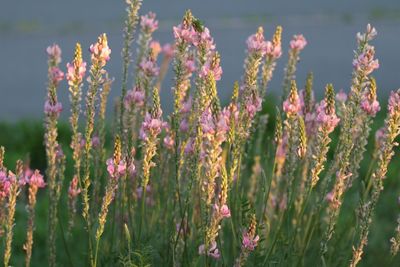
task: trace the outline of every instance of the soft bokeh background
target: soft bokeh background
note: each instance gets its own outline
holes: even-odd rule
[[[348,90],[351,77],[353,51],[355,47],[355,34],[364,29],[368,21],[377,28],[379,34],[375,44],[381,67],[376,73],[381,97],[400,86],[399,70],[400,4],[400,0],[340,0],[332,1],[310,0],[166,0],[145,0],[141,10],[142,14],[151,10],[158,14],[160,28],[155,34],[155,38],[162,43],[173,41],[171,27],[179,22],[185,10],[190,8],[197,17],[201,18],[210,29],[222,56],[223,78],[218,84],[221,96],[226,99],[230,94],[233,82],[241,78],[246,38],[256,30],[259,25],[264,26],[266,38],[270,38],[276,25],[283,25],[283,46],[285,50],[285,56],[281,58],[269,91],[279,95],[283,68],[285,64],[288,42],[293,34],[302,33],[307,37],[309,44],[302,54],[297,77],[299,85],[303,85],[307,71],[314,71],[316,95],[321,95],[325,84],[332,81],[337,89],[342,88]],[[124,0],[34,0],[18,0],[16,1],[2,1],[0,11],[0,120],[12,121],[22,118],[41,118],[45,93],[46,73],[46,59],[44,50],[50,43],[57,42],[63,50],[63,66],[71,60],[75,42],[79,41],[85,49],[103,32],[107,32],[112,50],[112,59],[107,68],[111,74],[116,78],[111,97],[115,97],[120,94],[120,83],[122,32],[124,14]],[[163,87],[162,96],[164,108],[168,113],[172,97],[170,87],[172,77],[168,76]],[[68,100],[65,82],[59,91],[66,111],[68,110]]]

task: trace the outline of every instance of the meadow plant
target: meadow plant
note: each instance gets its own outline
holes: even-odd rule
[[[385,180],[390,180],[390,163],[395,155],[400,126],[400,91],[393,91],[390,96],[384,126],[375,133],[375,147],[370,151],[369,143],[375,120],[379,121],[382,105],[378,101],[378,84],[371,74],[380,67],[371,43],[377,35],[376,29],[368,24],[365,33],[358,33],[350,90],[336,93],[331,82],[326,85],[324,99],[316,100],[313,88],[313,74],[309,72],[305,82],[295,78],[301,51],[308,45],[302,34],[294,35],[290,41],[282,88],[282,100],[274,107],[267,89],[283,51],[282,26],[277,26],[270,41],[265,38],[262,26],[247,38],[243,77],[234,82],[232,96],[228,103],[218,97],[218,83],[223,77],[221,59],[210,30],[188,10],[179,24],[171,29],[172,44],[161,44],[152,38],[159,25],[155,13],[140,15],[141,0],[127,0],[126,18],[123,33],[121,93],[116,102],[113,120],[107,120],[107,103],[114,80],[105,69],[112,56],[106,34],[101,34],[96,42],[84,49],[85,44],[76,43],[73,60],[66,64],[65,76],[61,66],[61,48],[55,44],[48,47],[48,82],[44,110],[44,140],[47,168],[44,175],[29,168],[29,160],[17,161],[15,174],[6,168],[4,147],[0,147],[0,238],[4,239],[4,266],[19,265],[14,253],[25,250],[25,266],[37,264],[40,240],[33,242],[38,219],[35,210],[48,214],[48,265],[93,266],[357,266],[371,251],[366,249],[371,229],[379,231],[379,225],[372,227]],[[66,144],[59,134],[59,117],[63,110],[56,91],[68,87],[71,108],[69,116],[71,137]],[[170,65],[174,76],[172,85],[173,109],[172,114],[163,114],[159,95],[165,86],[163,82]],[[400,245],[400,225],[395,225],[387,263],[395,266]],[[24,222],[18,205],[21,201],[27,207],[26,242],[12,242]],[[358,202],[357,219],[347,226],[345,207],[355,207]],[[44,200],[39,191],[48,191],[49,203]],[[68,231],[64,232],[63,223],[68,218]],[[88,49],[90,64],[83,60]],[[298,84],[306,84],[300,91]]]

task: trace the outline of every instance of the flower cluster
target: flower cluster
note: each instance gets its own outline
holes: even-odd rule
[[[301,105],[299,96],[297,92],[297,88],[294,81],[292,81],[291,91],[290,92],[289,96],[283,103],[283,111],[289,116],[295,116],[301,109]]]
[[[209,245],[211,246],[207,249],[207,255],[215,259],[219,259],[220,258],[220,254],[219,250],[217,246],[217,242],[215,241],[214,241]],[[199,255],[204,255],[206,253],[205,249],[205,245],[203,243],[201,246],[200,244],[198,251]]]
[[[354,67],[356,71],[360,71],[365,73],[365,75],[368,75],[374,71],[374,70],[379,68],[379,61],[378,59],[374,59],[375,51],[374,47],[372,46],[366,45],[365,51],[358,56],[358,57],[353,60],[353,67]]]
[[[152,12],[149,12],[149,13],[143,16],[141,16],[141,20],[140,24],[141,26],[146,32],[151,33],[158,29],[158,22],[156,19],[156,14]]]
[[[124,160],[123,159],[116,162],[114,158],[109,158],[106,162],[107,166],[107,170],[110,176],[111,177],[117,179],[124,175],[126,171],[126,164]]]
[[[268,45],[264,38],[263,31],[264,30],[260,27],[256,33],[248,37],[247,42],[246,40],[247,48],[248,52],[251,54],[260,54],[263,56],[266,52],[267,54],[267,49],[271,54],[271,51],[275,49],[272,44]]]
[[[298,35],[294,35],[292,40],[290,42],[290,48],[293,50],[300,51],[304,49],[307,44],[307,42],[305,38],[302,34]]]
[[[106,63],[110,58],[111,50],[108,46],[108,42],[106,34],[103,34],[98,37],[97,43],[90,45],[89,51],[91,52],[91,58],[92,62],[97,63],[98,63],[100,67],[104,67]]]
[[[134,107],[141,107],[144,105],[145,101],[145,93],[141,88],[140,86],[135,86],[134,88],[128,91],[125,97],[124,102],[125,107],[127,110],[131,110],[133,106]]]
[[[72,63],[67,63],[67,71],[66,78],[68,82],[69,85],[72,86],[79,84],[83,81],[83,77],[85,76],[86,68],[87,63],[82,60],[82,53],[80,44],[78,43],[76,46],[75,54],[74,59]]]
[[[0,171],[0,200],[3,199],[8,196],[11,184],[7,175],[5,171]]]
[[[58,65],[61,61],[61,56],[62,52],[60,48],[57,44],[50,45],[52,46],[47,47],[46,51],[49,58],[54,61],[55,65]]]

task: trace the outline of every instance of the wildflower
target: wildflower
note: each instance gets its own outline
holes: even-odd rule
[[[163,123],[161,119],[156,117],[155,119],[150,113],[147,113],[141,127],[140,132],[140,138],[143,140],[147,140],[149,136],[156,136],[160,134],[162,129]]]
[[[80,194],[81,190],[78,186],[78,177],[76,176],[74,176],[70,183],[70,185],[68,189],[68,192],[69,198],[73,199],[77,197]]]
[[[211,72],[213,74],[213,78],[217,81],[221,79],[222,71],[222,69],[220,65],[220,59],[219,54],[216,53],[213,57],[206,62],[202,68],[200,73],[200,77],[206,79]]]
[[[291,85],[291,89],[289,97],[283,103],[283,111],[289,116],[295,116],[299,112],[301,108],[299,96],[298,96],[296,84],[294,80],[293,80]]]
[[[35,171],[31,176],[29,180],[29,184],[32,186],[39,188],[43,188],[46,185],[43,179],[43,175],[40,174],[39,170],[35,170]]]
[[[278,26],[274,35],[273,38],[272,43],[271,41],[267,41],[266,44],[266,53],[267,57],[270,57],[276,59],[280,58],[282,54],[281,41],[281,39],[282,27]]]
[[[140,69],[144,72],[144,74],[150,77],[153,77],[158,75],[159,73],[159,68],[154,60],[155,59],[149,58],[147,59],[143,59],[143,60],[139,65]]]
[[[290,42],[290,48],[294,50],[300,51],[304,49],[304,48],[307,44],[307,42],[305,38],[302,34],[298,35],[294,35],[292,40]]]
[[[168,136],[164,137],[163,141],[164,145],[167,149],[171,150],[173,149],[175,144],[174,139],[170,136],[172,135],[166,135]]]
[[[219,259],[220,257],[220,253],[218,249],[216,241],[213,241],[210,245],[209,249],[208,247],[207,255],[215,259]],[[204,255],[206,253],[205,250],[205,246],[203,243],[201,246],[200,244],[198,251],[199,255]]]
[[[231,215],[229,207],[225,204],[224,204],[220,207],[219,208],[218,204],[214,204],[214,209],[217,213],[217,214],[223,218],[229,218]]]
[[[194,46],[199,46],[206,51],[206,55],[210,53],[211,51],[215,50],[215,46],[214,41],[212,37],[208,28],[206,27],[204,27],[202,32],[198,33],[192,41]]]
[[[151,33],[158,29],[158,21],[154,18],[156,18],[156,14],[152,12],[149,12],[149,13],[143,16],[141,16],[141,20],[140,24],[141,26],[146,32]]]
[[[62,104],[59,102],[52,104],[47,100],[44,107],[45,114],[52,116],[54,116],[58,117],[60,114],[63,108],[62,109]]]
[[[346,102],[347,98],[347,94],[345,93],[343,89],[340,89],[338,93],[336,95],[336,97],[335,97],[337,101],[342,103]]]
[[[263,33],[263,29],[260,27],[257,32],[249,37],[248,38],[246,43],[248,52],[252,54],[261,54],[263,57],[267,51],[268,46],[266,42],[265,41]]]
[[[0,171],[0,199],[3,199],[7,197],[9,193],[11,184],[9,179],[6,174],[5,171]]]
[[[390,116],[394,116],[399,114],[400,112],[400,95],[399,91],[395,92],[392,91],[389,98],[388,108],[389,114]]]
[[[374,59],[375,51],[373,46],[371,46],[367,45],[364,52],[359,55],[358,57],[353,60],[353,66],[356,70],[357,71],[361,71],[365,73],[365,75],[368,75],[374,71],[374,70],[379,68],[379,63],[378,59]]]
[[[250,236],[250,234],[246,231],[244,231],[242,237],[242,247],[247,250],[252,251],[254,250],[257,245],[257,244],[259,240],[259,236],[257,235],[254,237]]]
[[[100,67],[104,67],[106,63],[110,58],[111,50],[108,46],[108,43],[106,34],[103,34],[99,36],[98,41],[94,44],[90,45],[91,59],[94,62],[98,62],[98,63]]]
[[[120,177],[125,174],[126,168],[126,164],[124,160],[120,160],[119,162],[115,162],[114,158],[109,158],[106,163],[107,165],[107,170],[109,174],[112,178],[118,179]]]
[[[361,102],[361,107],[363,111],[372,117],[375,117],[376,113],[380,110],[380,106],[378,101],[376,99],[376,93],[375,96],[372,96],[368,93],[367,93],[363,95]]]
[[[193,26],[184,24],[179,24],[181,25],[175,26],[174,25],[173,30],[174,38],[180,41],[181,42],[192,43],[195,39],[197,35],[196,31],[194,30]]]
[[[340,120],[334,112],[333,113],[327,112],[327,106],[326,101],[322,100],[316,109],[317,109],[316,114],[317,112],[316,119],[317,123],[322,127],[325,128],[328,134],[332,132],[335,128],[339,122]]]
[[[141,107],[144,105],[145,97],[145,92],[138,86],[137,86],[132,89],[128,91],[125,97],[124,102],[126,109],[130,110],[132,109],[132,105],[134,104],[133,108],[134,107]]]
[[[77,44],[77,47],[75,53],[74,61],[71,63],[67,63],[67,71],[66,78],[68,82],[69,85],[72,86],[76,84],[80,84],[82,81],[86,71],[86,62],[82,61],[82,52],[80,46],[80,44]]]
[[[367,24],[366,31],[366,33],[362,34],[361,33],[357,33],[357,39],[358,43],[360,43],[367,42],[372,40],[376,37],[377,33],[376,29],[369,24]]]
[[[46,49],[47,54],[50,58],[54,60],[54,62],[56,65],[60,63],[61,61],[61,56],[62,52],[60,48],[57,44],[54,44],[50,46]]]

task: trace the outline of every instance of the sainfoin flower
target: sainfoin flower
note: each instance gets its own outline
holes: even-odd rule
[[[108,43],[106,34],[103,34],[99,36],[98,41],[94,44],[91,45],[89,50],[91,53],[91,58],[93,62],[98,62],[101,67],[103,67],[110,58],[111,50],[108,46]]]
[[[174,26],[173,29],[174,38],[180,41],[181,42],[191,43],[196,39],[197,35],[196,31],[194,29],[192,25],[188,26],[180,24],[178,26]]]
[[[368,92],[367,94],[364,94],[361,101],[361,107],[364,112],[373,117],[377,114],[376,113],[380,110],[380,105],[378,101],[376,100],[376,96],[373,98],[369,97],[369,96]]]
[[[299,95],[298,97],[297,89],[295,85],[294,81],[292,81],[292,88],[288,98],[283,102],[283,111],[289,115],[287,116],[293,116],[297,114],[301,109],[301,105]]]
[[[367,75],[368,75],[374,71],[374,70],[379,68],[379,63],[378,59],[374,59],[375,51],[373,46],[371,46],[367,45],[367,46],[364,53],[360,54],[357,58],[353,60],[353,67],[358,71],[362,71]]]
[[[208,60],[207,61],[202,68],[200,72],[200,76],[201,78],[205,78],[211,73],[212,73],[215,80],[217,81],[221,79],[222,73],[222,69],[220,65],[220,59],[218,54],[216,54]]]
[[[153,77],[153,76],[157,76],[159,72],[159,68],[154,60],[155,59],[149,58],[147,59],[143,59],[143,60],[139,65],[140,69],[148,76]]]
[[[336,97],[335,97],[338,102],[342,102],[342,103],[346,102],[347,98],[347,94],[345,93],[343,89],[340,89],[338,93],[336,95]]]
[[[140,87],[136,86],[136,87],[128,91],[126,97],[125,95],[124,104],[126,108],[126,109],[131,110],[132,106],[141,107],[144,105],[145,96],[145,92]]]
[[[214,208],[215,212],[217,212],[220,217],[221,215],[221,218],[227,218],[231,217],[231,215],[229,207],[225,204],[224,204],[220,207],[216,204],[214,204]]]
[[[143,16],[141,16],[141,20],[140,24],[141,26],[146,32],[151,33],[158,29],[158,21],[154,18],[156,18],[156,14],[152,12],[149,12],[149,13]]]
[[[0,199],[2,199],[8,196],[10,189],[11,184],[7,176],[6,172],[2,171],[0,171]]]
[[[294,35],[292,40],[290,42],[290,47],[291,49],[299,51],[304,49],[304,48],[307,44],[307,42],[305,38],[302,34],[298,35]]]
[[[45,187],[46,183],[44,182],[43,175],[40,174],[39,170],[35,170],[35,171],[31,176],[29,180],[30,187],[31,186],[35,186],[33,187],[41,188]]]
[[[165,43],[167,44],[164,44],[162,48],[162,52],[166,58],[172,58],[174,55],[174,46],[169,43]]]
[[[157,118],[153,118],[151,114],[149,113],[147,113],[141,127],[140,132],[140,138],[143,140],[147,140],[149,136],[149,135],[154,136],[158,136],[161,132],[163,125],[163,123],[161,119]]]
[[[400,114],[400,89],[396,92],[391,92],[388,105],[388,110],[390,115],[393,116],[397,114]]]
[[[254,250],[257,245],[259,240],[259,236],[257,235],[254,237],[253,237],[246,231],[244,231],[242,235],[242,246],[245,250],[252,251]]]
[[[78,177],[75,175],[72,180],[71,179],[70,185],[68,189],[68,193],[69,197],[73,199],[74,198],[80,194],[81,190],[78,185]]]
[[[218,259],[220,257],[220,253],[218,249],[216,241],[213,241],[210,245],[209,249],[208,247],[207,255],[215,259]],[[205,246],[203,243],[201,246],[200,244],[198,251],[199,255],[204,255],[206,253],[205,250]]]
[[[120,160],[119,162],[115,162],[114,158],[109,158],[106,162],[107,166],[107,170],[110,176],[111,177],[117,179],[125,174],[126,168],[126,164],[124,160]]]
[[[266,53],[267,49],[267,44],[264,38],[263,31],[264,30],[260,27],[256,33],[248,37],[246,44],[247,44],[247,49],[249,53],[261,53],[261,55],[264,55]]]
[[[53,59],[56,65],[60,63],[61,61],[61,52],[62,54],[60,47],[56,44],[50,45],[52,46],[47,47],[46,51],[48,56]]]
[[[85,77],[86,67],[86,62],[82,62],[78,65],[77,65],[74,63],[67,63],[67,71],[66,78],[68,82],[68,83],[71,87],[73,84],[77,84],[81,82],[82,82],[84,75]]]
[[[52,104],[47,100],[44,107],[45,114],[50,115],[59,116],[63,108],[62,109],[62,104],[59,102]]]
[[[57,84],[64,79],[64,73],[57,67],[52,67],[50,70],[50,76],[52,77],[50,77],[53,83],[56,84]]]
[[[325,128],[328,133],[332,132],[339,122],[340,120],[337,116],[335,112],[333,112],[330,114],[327,112],[325,99],[324,101],[323,99],[318,106],[317,104],[316,113],[317,113],[316,120],[318,124]]]

